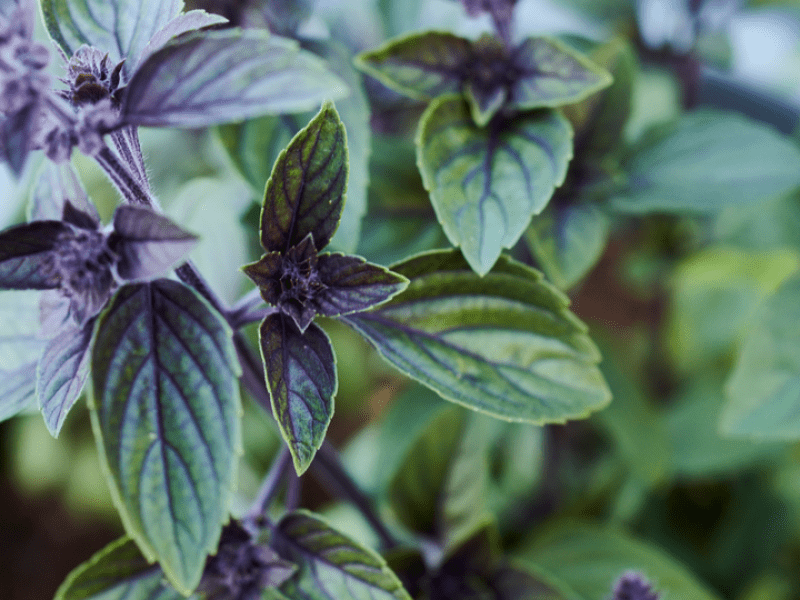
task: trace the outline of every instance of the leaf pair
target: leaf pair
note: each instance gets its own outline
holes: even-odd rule
[[[301,130],[279,156],[266,187],[261,219],[261,245],[267,252],[259,261],[242,268],[259,287],[265,301],[276,308],[276,312],[264,318],[260,330],[261,348],[274,415],[289,446],[298,472],[305,471],[323,440],[333,412],[333,399],[337,385],[333,350],[325,333],[311,322],[316,315],[339,316],[365,310],[385,301],[406,287],[406,279],[356,256],[340,254],[319,254],[317,250],[326,246],[336,230],[344,204],[348,165],[345,129],[333,105],[328,102],[305,129]]]

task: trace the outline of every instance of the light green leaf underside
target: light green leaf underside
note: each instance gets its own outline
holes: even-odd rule
[[[102,549],[90,559],[71,572],[57,592],[54,600],[181,600],[185,598],[169,585],[158,565],[148,563],[142,555],[135,542],[127,537],[123,537]]]
[[[403,372],[438,392],[442,397],[502,419],[540,424],[584,417],[605,405],[611,397],[597,366],[599,353],[587,335],[585,326],[567,309],[568,299],[543,280],[540,273],[502,256],[492,272],[483,277],[475,275],[457,251],[433,251],[393,266],[393,270],[412,280],[406,291],[376,310],[349,316],[343,319],[370,340],[385,358]]]
[[[275,542],[281,553],[300,565],[300,572],[282,587],[282,592],[291,598],[310,600],[412,600],[403,587],[397,577],[378,554],[345,536],[308,511],[297,511],[284,517],[278,525]]]
[[[731,206],[757,203],[789,193],[800,185],[800,149],[790,140],[765,125],[731,113],[704,110],[686,114],[674,123],[650,132],[623,167],[628,173],[628,186],[618,194],[614,207],[625,212],[712,212]]]
[[[554,526],[525,546],[519,556],[540,566],[573,591],[566,596],[571,600],[596,600],[607,597],[616,579],[628,570],[638,571],[653,584],[655,590],[665,597],[686,600],[719,600],[716,596],[700,582],[683,566],[664,552],[616,530],[575,523],[561,523]]]
[[[149,560],[158,559],[171,584],[188,595],[198,584],[207,555],[216,549],[222,525],[227,519],[240,445],[240,403],[237,379],[239,369],[229,330],[223,319],[191,290],[175,281],[159,280],[151,283],[123,286],[98,319],[92,362],[93,395],[91,409],[93,428],[114,499],[127,531]]]
[[[425,187],[430,191],[432,204],[447,236],[453,245],[460,247],[473,269],[482,275],[489,271],[503,249],[514,245],[530,222],[532,216],[542,211],[550,199],[555,188],[563,182],[572,153],[572,131],[568,121],[561,114],[551,111],[531,112],[481,130],[475,126],[467,105],[460,96],[446,96],[433,101],[422,116],[417,134],[417,160]]]
[[[721,425],[723,432],[731,435],[776,440],[800,440],[800,328],[800,277],[795,276],[780,287],[776,293],[761,307],[746,338],[740,355],[726,388],[729,401],[721,416]]]

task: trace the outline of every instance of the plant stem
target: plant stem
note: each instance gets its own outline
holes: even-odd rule
[[[134,204],[151,207],[154,207],[155,203],[149,192],[138,182],[136,176],[121,162],[108,146],[104,146],[97,154],[95,158],[106,173],[128,202]]]
[[[290,472],[289,469],[291,465],[291,454],[286,446],[279,453],[265,477],[261,487],[251,508],[243,520],[246,523],[251,523],[255,525],[259,528],[263,526],[263,518],[266,512],[280,488],[281,484]]]

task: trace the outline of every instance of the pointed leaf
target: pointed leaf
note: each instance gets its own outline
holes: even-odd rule
[[[424,184],[429,191],[438,218],[453,245],[460,246],[473,269],[482,275],[489,271],[503,249],[514,245],[530,222],[532,216],[541,212],[550,199],[555,188],[563,182],[572,153],[572,131],[566,119],[556,112],[547,111],[525,114],[482,129],[475,126],[465,102],[459,97],[448,96],[433,101],[421,118],[417,136],[417,157]]]
[[[290,598],[307,598],[311,600],[359,600],[366,597],[372,600],[412,600],[398,579],[378,554],[364,547],[332,528],[316,516],[306,511],[297,511],[284,517],[280,522],[275,532],[275,547],[280,553],[301,565],[301,572],[281,588]]]
[[[318,263],[319,278],[327,288],[315,299],[320,314],[327,316],[337,316],[365,310],[371,307],[381,304],[404,290],[409,285],[406,278],[396,274],[384,267],[367,262],[360,257],[336,253],[320,255]]]
[[[335,359],[330,341],[324,331],[312,322],[303,334],[288,317],[276,312],[265,318],[260,327],[260,344],[273,413],[291,452],[296,470],[300,475],[307,469],[323,441],[333,414],[333,402],[337,387]]]
[[[49,342],[39,362],[37,373],[37,394],[45,422],[51,434],[57,437],[67,415],[81,393],[89,373],[89,361],[91,353],[91,343],[94,321],[81,328],[77,326],[66,328]]]
[[[165,273],[168,269],[185,259],[199,239],[175,224],[167,217],[144,207],[124,205],[117,208],[114,217],[114,232],[109,239],[109,244],[119,257],[117,268],[120,277],[127,280],[146,280]]]
[[[416,99],[430,99],[446,93],[459,92],[465,75],[468,71],[472,54],[472,45],[469,40],[444,32],[424,32],[407,35],[388,42],[381,48],[356,56],[356,65],[366,73],[376,78],[385,85],[403,94]]]
[[[178,15],[170,21],[150,39],[140,55],[136,64],[137,68],[153,54],[179,35],[203,28],[229,22],[225,17],[202,10],[192,10]]]
[[[203,127],[262,115],[311,110],[324,99],[341,97],[347,93],[345,85],[329,71],[323,61],[309,52],[300,49],[296,42],[270,35],[265,31],[232,29],[184,36],[168,44],[154,53],[141,64],[129,83],[122,108],[122,121],[129,125],[154,126]]]
[[[40,0],[45,25],[50,36],[61,48],[67,56],[72,56],[81,45],[88,44],[108,53],[114,65],[126,58],[124,70],[128,79],[140,55],[151,38],[182,11],[183,0],[85,0],[78,2],[67,0]]]
[[[123,537],[102,549],[86,562],[73,570],[58,590],[54,600],[182,600],[183,596],[167,584],[162,571],[157,564],[151,564],[142,555],[135,542],[127,537]]]
[[[300,243],[308,234],[312,234],[315,246],[319,251],[326,246],[336,230],[344,203],[348,171],[348,158],[345,129],[334,106],[327,102],[313,120],[294,137],[287,148],[279,156],[266,187],[261,219],[261,243],[265,250],[284,252]]]
[[[5,117],[0,117],[0,161],[6,162],[17,177],[21,175],[31,148],[31,141],[36,130],[40,113],[34,103],[23,108],[16,113]]]
[[[86,192],[74,167],[69,162],[58,164],[46,159],[40,168],[28,208],[28,221],[51,220],[62,220],[65,202],[69,201],[73,206],[84,213],[91,215],[98,224],[100,219],[96,209],[89,199]]]
[[[70,227],[60,221],[37,221],[7,229],[0,233],[0,289],[56,289],[60,283],[57,275],[49,273],[43,266],[61,234],[71,231]]]
[[[36,398],[36,362],[31,362],[10,371],[0,368],[0,422],[4,421],[24,412],[33,411],[37,408]]]
[[[470,83],[466,83],[464,93],[469,106],[473,120],[480,128],[486,126],[489,122],[498,112],[502,108],[508,97],[507,90],[502,87],[495,87],[485,91]]]
[[[436,391],[444,398],[502,419],[540,424],[584,417],[606,405],[611,397],[598,369],[599,353],[586,334],[586,327],[567,309],[568,299],[542,279],[541,274],[503,256],[492,272],[481,278],[474,274],[456,251],[434,251],[393,266],[393,270],[412,280],[405,292],[374,311],[347,316],[342,318],[373,343],[382,355],[400,370]]]
[[[98,318],[92,361],[92,421],[102,460],[107,472],[112,494],[127,530],[148,560],[158,559],[170,582],[185,595],[192,591],[200,580],[207,554],[216,550],[223,521],[227,521],[240,443],[240,404],[237,379],[239,369],[229,330],[223,319],[189,288],[175,281],[161,280],[150,283],[123,286]]]
[[[612,78],[608,72],[596,65],[589,59],[558,39],[531,37],[522,42],[517,48],[512,58],[512,63],[519,73],[511,87],[509,106],[521,110],[548,107],[555,107],[580,101],[611,84]]]

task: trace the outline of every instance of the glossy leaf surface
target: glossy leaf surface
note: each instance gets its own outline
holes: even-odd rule
[[[240,448],[240,407],[237,379],[239,369],[227,324],[190,289],[176,282],[161,280],[150,283],[123,286],[98,318],[92,361],[93,400],[91,404],[93,427],[114,498],[127,530],[149,560],[158,559],[170,582],[180,591],[188,593],[198,584],[207,555],[215,550],[223,523],[227,520],[237,458]]]
[[[12,290],[39,289],[52,289],[59,286],[58,277],[41,268],[60,235],[70,231],[69,226],[59,221],[37,221],[10,228],[0,233],[0,289]]]
[[[137,70],[129,83],[123,104],[121,117],[128,125],[194,127],[203,127],[270,113],[299,112],[312,109],[324,99],[341,97],[348,92],[342,81],[330,72],[323,61],[309,52],[301,50],[295,42],[257,30],[226,30],[187,36],[170,43],[150,56]]]
[[[299,244],[308,234],[312,234],[314,244],[319,251],[326,246],[336,230],[344,203],[344,195],[347,183],[348,163],[345,129],[333,105],[327,102],[314,119],[294,137],[285,151],[281,152],[266,187],[261,219],[261,243],[266,251],[286,252],[290,248]]]
[[[307,469],[323,441],[333,414],[333,404],[337,386],[335,359],[330,341],[324,331],[312,322],[302,334],[290,318],[278,313],[266,317],[260,326],[260,343],[273,413],[291,452],[296,470],[300,475]]]
[[[473,269],[482,275],[489,271],[503,249],[511,247],[519,238],[530,222],[532,216],[541,212],[549,201],[555,188],[563,182],[572,153],[572,130],[564,117],[554,112],[529,113],[482,129],[474,125],[467,106],[460,97],[447,96],[433,101],[423,115],[417,135],[417,158],[425,187],[430,191],[432,204],[447,236],[454,245],[460,247]]]
[[[382,355],[400,370],[438,392],[441,396],[470,408],[507,420],[540,424],[584,417],[609,402],[609,392],[597,367],[599,353],[586,334],[586,328],[567,308],[568,300],[542,278],[540,273],[502,256],[492,272],[481,278],[474,274],[457,251],[435,251],[393,266],[393,270],[411,280],[406,291],[376,310],[342,318],[373,343]]]
[[[412,600],[397,578],[380,556],[337,531],[309,512],[297,511],[284,517],[277,526],[275,545],[279,552],[301,565],[300,573],[282,587],[282,591],[290,598],[306,598],[310,600],[327,600],[333,598],[340,600]]]

